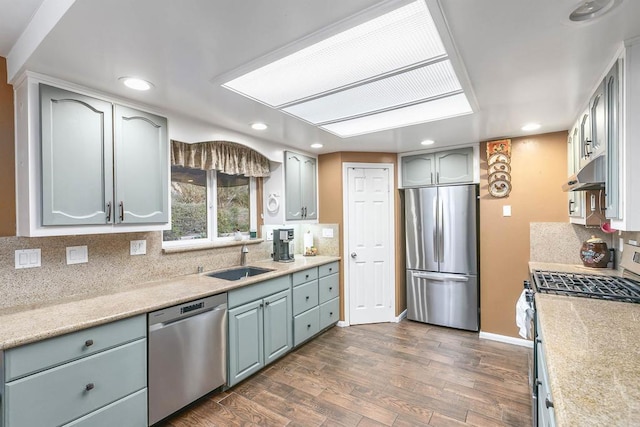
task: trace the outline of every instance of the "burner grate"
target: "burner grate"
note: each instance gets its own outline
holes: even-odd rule
[[[630,279],[613,276],[605,276],[584,274],[534,270],[533,275],[536,287],[538,292],[562,295],[569,295],[637,303],[640,303],[640,283]]]

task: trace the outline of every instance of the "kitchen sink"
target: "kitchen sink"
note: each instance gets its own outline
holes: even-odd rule
[[[262,274],[273,271],[273,269],[254,267],[239,267],[235,268],[216,272],[208,273],[207,276],[226,280],[233,281],[239,280],[246,277],[250,277]]]

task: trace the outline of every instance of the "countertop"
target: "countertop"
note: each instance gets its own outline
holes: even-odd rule
[[[535,297],[537,314],[543,336],[543,348],[545,352],[556,421],[557,426],[623,426],[640,425],[640,304],[627,303],[538,293]],[[582,273],[617,275],[617,271],[559,264],[529,263],[530,270],[537,269]]]
[[[269,260],[251,263],[251,266],[270,268],[274,271],[236,281],[230,281],[208,277],[206,273],[181,276],[169,279],[141,284],[139,288],[132,290],[82,299],[32,307],[22,310],[6,310],[0,313],[0,350],[6,349],[110,322],[216,294],[324,264],[339,260],[339,257],[326,256],[304,257],[298,255],[292,263],[280,263]]]

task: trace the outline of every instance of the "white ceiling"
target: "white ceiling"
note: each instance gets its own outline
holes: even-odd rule
[[[440,4],[454,43],[466,69],[479,110],[471,115],[344,139],[220,87],[218,77],[262,56],[373,6],[390,2],[375,0],[278,0],[262,1],[240,0],[84,0],[75,2],[23,63],[12,65],[194,117],[236,131],[307,151],[311,143],[320,142],[325,146],[318,153],[341,151],[381,151],[404,152],[422,149],[418,142],[424,139],[436,139],[436,147],[462,144],[497,138],[525,135],[520,126],[532,121],[542,123],[541,133],[568,129],[624,40],[640,35],[640,0],[624,0],[617,9],[593,22],[580,25],[569,23],[567,17],[579,0],[428,0]],[[40,4],[56,0],[0,0],[0,55],[8,57],[10,69],[16,53],[10,51]],[[118,82],[118,77],[127,75],[141,76],[153,82],[156,88],[146,93],[133,93]],[[250,130],[249,124],[257,121],[269,123],[269,130],[262,132]]]

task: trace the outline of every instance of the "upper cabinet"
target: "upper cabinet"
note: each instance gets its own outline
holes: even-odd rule
[[[568,150],[567,155],[569,176],[575,174],[579,169],[581,151],[580,126],[580,121],[578,121],[570,131],[568,137]],[[583,192],[568,192],[568,214],[572,223],[584,224],[584,196]]]
[[[286,220],[315,220],[318,218],[317,205],[317,170],[316,159],[298,153],[286,151],[285,154],[285,188]]]
[[[473,146],[464,148],[423,154],[405,156],[401,157],[401,185],[403,188],[423,186],[465,183],[469,183],[474,182],[475,169],[474,154]]]
[[[167,119],[162,117],[117,104],[110,101],[51,86],[28,77],[16,87],[16,127],[18,236],[41,236],[160,230],[167,228],[169,215],[168,152]]]

